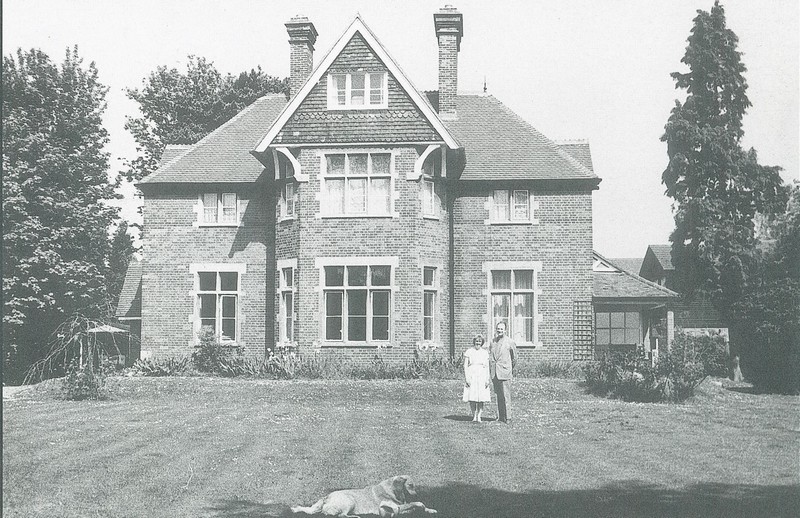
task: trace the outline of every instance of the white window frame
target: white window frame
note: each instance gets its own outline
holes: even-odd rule
[[[535,206],[532,192],[527,189],[495,189],[489,199],[490,201],[490,215],[489,222],[493,224],[534,224],[538,222],[534,217],[534,210]],[[526,203],[517,203],[516,201],[519,194],[526,198]],[[525,211],[519,215],[518,211]],[[503,204],[498,202],[504,200]]]
[[[542,320],[541,307],[541,297],[542,291],[539,287],[539,275],[542,270],[542,263],[538,261],[509,261],[507,262],[488,262],[483,264],[482,270],[486,274],[487,290],[487,306],[486,321],[488,325],[487,336],[495,336],[495,328],[497,323],[502,320],[507,324],[507,335],[515,341],[520,347],[539,347],[543,345],[540,336],[540,324]],[[525,295],[531,293],[533,300],[532,317],[533,333],[532,340],[525,340],[517,327],[521,327],[519,320],[514,316],[514,301],[515,295]],[[499,318],[494,315],[494,308],[493,299],[495,295],[506,295],[510,296],[509,315]],[[532,288],[516,288],[514,280],[514,271],[529,271],[532,275]],[[508,289],[494,288],[493,275],[501,271],[511,271],[510,285]]]
[[[439,214],[438,205],[438,199],[436,194],[435,183],[431,178],[427,178],[423,176],[421,179],[422,214],[424,218],[438,219]]]
[[[320,311],[320,325],[319,330],[320,342],[321,346],[360,346],[386,348],[391,346],[394,329],[394,307],[396,296],[396,278],[399,259],[395,256],[383,257],[318,258],[314,261],[319,273]],[[367,290],[367,303],[365,340],[351,340],[348,336],[348,319],[347,290]],[[342,292],[341,313],[341,339],[329,339],[326,333],[328,316],[326,303],[328,293]],[[367,267],[367,286],[349,286],[347,267],[359,267]],[[343,286],[326,286],[326,267],[345,267]],[[388,308],[388,315],[375,315],[373,311],[373,297],[376,292],[388,292],[389,299]],[[388,266],[390,274],[389,285],[372,285],[371,270],[372,266]],[[374,318],[378,318],[388,316],[388,326],[387,339],[373,339]]]
[[[280,220],[294,219],[296,217],[297,189],[298,185],[294,182],[290,180],[285,183],[281,188],[280,201]]]
[[[233,192],[204,192],[199,195],[198,210],[198,226],[239,226],[240,222],[239,197],[237,193]],[[228,201],[233,197],[233,202],[232,206],[234,211],[232,216],[228,217],[225,216],[225,209],[231,207],[231,205],[226,205],[226,200]],[[208,209],[214,210],[214,218],[209,220],[206,215]],[[208,198],[216,198],[212,201]]]
[[[320,155],[321,161],[321,180],[320,185],[321,217],[329,217],[383,218],[394,217],[395,161],[394,154],[389,150],[340,150],[327,152]],[[388,180],[388,191],[387,195],[388,209],[384,212],[371,212],[370,195],[371,191],[371,184],[373,180]],[[365,180],[365,210],[361,212],[350,211],[350,197],[354,194],[349,185],[351,180]],[[389,172],[385,175],[378,175],[373,172],[372,155],[389,155]],[[350,172],[350,157],[356,155],[367,155],[367,170],[365,174],[355,174]],[[343,211],[338,208],[339,197],[335,200],[327,193],[332,181],[343,181]],[[344,168],[342,173],[331,173],[328,169],[328,157],[344,155]]]
[[[278,324],[279,334],[279,343],[290,344],[295,341],[295,333],[297,320],[295,309],[296,304],[297,268],[297,261],[295,259],[277,261],[277,274],[279,278],[279,320]],[[291,297],[291,308],[287,302],[287,297]],[[291,282],[287,277],[287,272],[291,277]]]
[[[422,269],[422,284],[423,290],[422,313],[422,336],[423,342],[436,342],[438,336],[436,331],[438,323],[437,312],[438,314],[438,285],[440,269],[436,266],[426,265]],[[431,314],[426,315],[427,300],[429,296],[432,300],[430,304]],[[430,319],[430,335],[426,337],[426,321]],[[432,271],[432,276],[429,284],[426,281],[426,271]]]
[[[327,106],[329,110],[352,110],[375,109],[384,109],[388,108],[388,72],[360,72],[329,72],[327,76]],[[364,75],[364,104],[355,104],[352,102],[353,96],[353,75]],[[345,78],[344,101],[343,105],[339,103],[339,96],[340,90],[334,87],[335,77],[341,77]],[[372,77],[381,77],[382,83],[380,89],[370,88]],[[381,102],[372,102],[372,95],[373,91],[379,91],[381,96]]]
[[[244,275],[246,271],[246,265],[239,263],[220,263],[216,264],[190,264],[189,269],[193,277],[193,288],[192,295],[194,302],[194,309],[192,314],[194,341],[196,342],[202,327],[201,308],[201,296],[216,295],[215,322],[215,333],[220,342],[226,344],[244,344],[241,334],[242,320],[242,314],[241,305],[244,292],[242,287]],[[221,277],[222,273],[237,273],[237,281],[236,290],[222,290]],[[200,290],[200,273],[215,273],[215,290]],[[222,323],[224,318],[235,318],[234,331],[235,335],[232,339],[222,335]],[[232,297],[235,301],[235,315],[231,317],[224,317],[222,313],[223,309],[222,299]]]

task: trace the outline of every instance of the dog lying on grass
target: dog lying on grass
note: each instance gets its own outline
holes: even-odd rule
[[[293,513],[302,513],[311,515],[320,513],[326,516],[347,517],[355,517],[363,515],[379,516],[383,518],[391,518],[412,513],[418,511],[436,515],[436,510],[428,508],[420,502],[414,500],[417,494],[414,483],[406,476],[396,476],[385,480],[376,485],[368,486],[362,489],[348,489],[335,491],[322,498],[310,507],[294,506],[291,509]]]

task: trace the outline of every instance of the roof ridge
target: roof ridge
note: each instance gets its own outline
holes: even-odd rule
[[[172,165],[203,145],[212,137],[254,109],[256,105],[267,98],[267,96],[262,96],[244,108],[235,115],[215,129],[206,135],[197,142],[191,145],[176,156],[166,164],[142,179],[139,183],[150,183],[164,172],[168,170]]]
[[[589,144],[589,143],[588,139],[553,139],[552,141],[556,144],[558,145],[575,144]]]
[[[516,119],[528,127],[537,134],[543,138],[546,142],[557,154],[579,170],[590,177],[598,178],[597,175],[584,166],[576,159],[561,149],[550,139],[533,126],[532,124],[520,116],[491,94],[485,96],[481,96],[495,101],[503,110],[510,114]]]

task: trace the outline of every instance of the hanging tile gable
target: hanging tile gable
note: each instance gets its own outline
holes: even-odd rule
[[[361,34],[356,32],[339,55],[333,62],[276,136],[273,143],[286,145],[301,144],[347,143],[381,143],[392,144],[408,142],[443,142],[442,138],[404,90],[394,75],[380,59]],[[372,72],[383,72],[387,73],[388,93],[388,108],[341,110],[328,110],[328,76],[332,73],[346,73],[355,71]]]

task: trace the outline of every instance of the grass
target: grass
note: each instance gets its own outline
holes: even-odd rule
[[[445,517],[616,516],[794,516],[800,505],[800,398],[788,396],[761,395],[725,388],[719,380],[707,380],[693,399],[682,405],[624,403],[591,397],[574,380],[522,379],[514,381],[513,425],[469,423],[458,380],[370,381],[278,381],[172,377],[112,379],[112,399],[96,402],[70,402],[55,399],[59,382],[50,382],[25,390],[3,403],[3,517],[243,517],[286,516],[289,504],[309,504],[333,489],[365,486],[396,474],[410,474],[420,487],[421,500]]]

